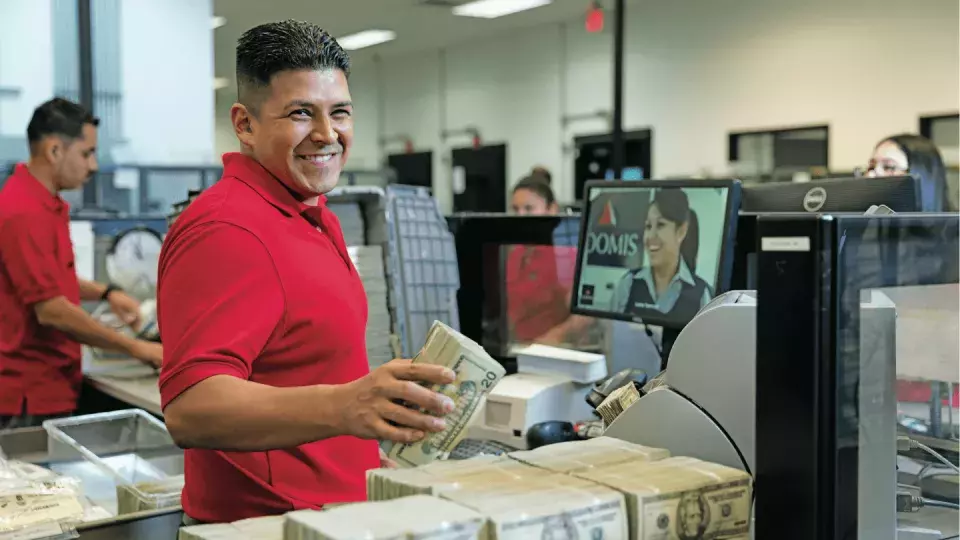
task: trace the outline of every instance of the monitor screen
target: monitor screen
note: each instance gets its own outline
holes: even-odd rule
[[[479,343],[496,358],[509,362],[513,347],[536,343],[593,351],[599,350],[602,340],[602,328],[593,319],[571,315],[571,297],[576,267],[580,222],[579,215],[535,216],[457,214],[447,218],[455,238],[461,286],[458,292],[458,307],[461,331]]]
[[[667,328],[681,328],[718,293],[725,291],[729,284],[740,192],[740,183],[733,180],[689,180],[691,181],[591,182],[586,185],[584,218],[580,234],[580,247],[572,301],[574,313],[621,320],[630,320]]]
[[[910,176],[861,178],[840,178],[801,183],[773,183],[744,186],[743,193],[742,210],[749,212],[808,212],[815,213],[838,212],[865,212],[873,205],[885,205],[897,212],[915,212],[920,210],[920,193],[916,181]]]

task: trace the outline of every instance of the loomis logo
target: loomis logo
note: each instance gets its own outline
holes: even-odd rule
[[[625,231],[618,229],[618,222],[617,213],[612,200],[608,199],[601,208],[600,214],[591,230],[587,232],[586,241],[587,263],[591,265],[620,267],[624,265],[624,259],[636,255],[640,244],[640,234],[636,231]]]

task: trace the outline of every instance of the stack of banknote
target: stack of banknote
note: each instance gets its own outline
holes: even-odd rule
[[[140,482],[135,484],[119,484],[116,488],[118,515],[128,514],[148,510],[154,510],[181,506],[181,493],[184,486],[184,475],[178,475],[161,480]]]
[[[348,246],[348,253],[361,278],[368,302],[368,317],[366,331],[366,347],[368,360],[372,370],[395,358],[391,337],[392,333],[391,317],[388,305],[388,286],[384,268],[383,252],[381,246]]]
[[[568,475],[557,473],[550,473],[505,483],[492,479],[487,483],[477,482],[459,489],[442,491],[440,497],[475,510],[487,518],[485,538],[491,540],[536,539],[627,539],[629,529],[624,495],[614,489]]]
[[[338,217],[345,242],[348,246],[362,246],[366,244],[366,226],[361,205],[357,202],[329,202],[326,206]]]
[[[638,388],[632,382],[612,391],[596,409],[604,421],[604,425],[608,426],[621,414],[641,398]]]
[[[367,479],[368,500],[376,501],[389,500],[414,495],[437,495],[445,491],[454,490],[476,485],[502,484],[508,485],[526,478],[548,476],[552,473],[543,469],[539,469],[503,456],[479,456],[468,460],[452,461],[439,461],[420,467],[405,469],[378,469],[369,471]]]
[[[632,539],[684,539],[707,538],[715,540],[745,540],[749,538],[752,490],[750,475],[740,470],[687,457],[674,457],[652,462],[634,461],[572,473],[577,477],[613,488],[625,495]]]
[[[496,361],[477,343],[439,321],[435,321],[428,332],[423,347],[413,360],[414,363],[424,363],[445,366],[455,373],[456,379],[452,384],[434,385],[431,389],[447,396],[455,403],[455,409],[444,417],[447,425],[442,432],[429,434],[417,443],[395,444],[384,443],[384,449],[390,458],[403,467],[413,467],[426,464],[438,459],[445,459],[457,444],[466,436],[468,426],[485,401],[487,395],[505,374],[504,368]]]
[[[609,437],[599,437],[593,439],[560,443],[540,447],[534,450],[513,452],[507,455],[512,459],[537,467],[560,473],[570,473],[638,461],[643,462],[655,461],[671,457],[668,450],[644,446]]]
[[[178,540],[284,540],[284,516],[271,516],[244,520],[231,523],[200,525],[180,528]]]
[[[486,540],[481,534],[486,522],[484,516],[466,507],[444,500],[428,496],[413,496],[384,502],[371,502],[349,505],[321,512],[309,511],[287,513],[284,526],[284,540],[404,540],[424,539],[437,540]]]

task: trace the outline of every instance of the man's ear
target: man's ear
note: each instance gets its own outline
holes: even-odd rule
[[[63,141],[60,137],[52,136],[48,136],[41,141],[41,153],[48,162],[53,163],[59,162],[63,157],[65,150],[65,146]]]
[[[231,109],[231,119],[234,129],[236,135],[241,144],[249,147],[253,147],[253,135],[255,118],[246,105],[239,103],[235,103]]]

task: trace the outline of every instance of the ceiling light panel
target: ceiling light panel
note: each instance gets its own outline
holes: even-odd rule
[[[338,38],[337,41],[345,50],[356,50],[388,42],[394,40],[396,36],[395,32],[388,30],[370,29]]]
[[[459,16],[482,18],[492,19],[551,4],[552,0],[477,0],[453,8],[453,14]]]

